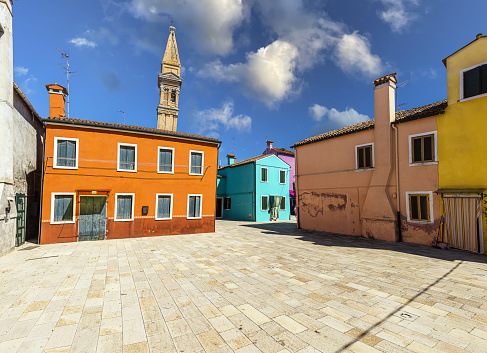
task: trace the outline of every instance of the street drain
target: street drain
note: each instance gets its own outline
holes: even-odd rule
[[[399,312],[397,316],[405,320],[412,321],[413,321],[420,316],[416,315],[415,315],[408,312],[402,311],[404,312]]]

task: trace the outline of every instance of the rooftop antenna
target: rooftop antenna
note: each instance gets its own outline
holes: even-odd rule
[[[397,89],[407,84],[410,80],[410,79],[407,80],[397,85],[396,86],[395,95],[396,95],[395,99],[396,103],[396,111],[398,111],[399,107],[403,106],[401,105],[406,105],[407,103],[398,104],[397,95]]]
[[[125,112],[121,110],[118,110],[119,113],[120,111],[123,115],[123,120],[125,126]]]
[[[233,143],[233,145],[232,154],[236,153],[235,152],[235,137],[232,137]]]
[[[66,67],[60,64],[60,66],[64,69],[65,69],[67,77],[67,93],[68,91],[67,98],[67,117],[69,118],[70,111],[69,108],[69,94],[70,96],[69,86],[70,78],[69,80],[70,74],[76,73],[69,70],[69,55],[60,50],[61,49],[56,48],[61,54],[62,56],[66,58],[66,63],[67,61]]]

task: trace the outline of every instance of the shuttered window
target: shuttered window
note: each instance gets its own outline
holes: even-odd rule
[[[133,218],[132,209],[133,211],[133,195],[116,195],[116,220],[132,220]]]
[[[357,157],[357,169],[364,169],[373,168],[372,155],[372,145],[368,145],[366,146],[362,146],[356,147]]]
[[[119,170],[131,171],[135,171],[136,169],[136,148],[135,146],[125,145],[119,145]]]
[[[280,170],[279,178],[280,178],[279,180],[280,184],[285,184],[286,182],[286,171],[284,170]]]
[[[188,218],[201,218],[201,196],[199,195],[189,195],[188,198]]]
[[[159,148],[159,172],[169,172],[169,173],[173,172],[173,151],[174,150],[170,149]]]
[[[202,152],[198,152],[192,151],[190,154],[190,174],[194,174],[201,175],[203,170],[203,154]]]
[[[412,158],[412,163],[419,163],[432,162],[436,160],[435,151],[435,147],[434,134],[429,135],[425,135],[411,138]]]
[[[55,167],[62,167],[77,168],[77,140],[70,140],[56,139],[56,160]]]
[[[225,210],[230,210],[231,208],[231,198],[229,197],[225,197],[224,202],[224,206]]]
[[[280,201],[280,210],[286,210],[286,198],[285,196],[281,196]]]
[[[463,71],[463,99],[487,93],[487,64],[484,64],[467,71]]]
[[[74,196],[71,194],[69,195],[54,195],[54,201],[52,207],[54,208],[53,213],[53,217],[52,222],[74,222],[73,206],[74,202],[73,201]]]
[[[268,196],[261,196],[261,210],[263,211],[267,211],[268,209]]]
[[[263,167],[261,167],[261,182],[268,182],[268,169]]]
[[[171,219],[171,203],[172,196],[170,195],[158,195],[157,198],[157,210],[156,219]]]
[[[429,198],[430,196],[427,194],[409,194],[409,212],[410,220],[417,221],[430,221],[429,208],[430,201]]]

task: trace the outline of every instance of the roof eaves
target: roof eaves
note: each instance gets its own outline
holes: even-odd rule
[[[479,35],[481,34],[477,35],[476,39],[475,39],[464,46],[448,56],[442,60],[443,63],[445,67],[447,66],[446,63],[447,59],[454,55],[465,48],[473,43],[478,40],[482,38],[486,38],[487,36],[487,35]]]
[[[25,94],[15,82],[13,82],[13,87],[17,94],[21,97],[24,102],[32,112],[37,119],[42,122],[42,118],[41,117],[35,109]]]

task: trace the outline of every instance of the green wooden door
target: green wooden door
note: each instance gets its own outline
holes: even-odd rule
[[[106,233],[107,207],[106,209],[107,197],[103,196],[80,196],[80,208],[78,226],[78,241],[93,240],[100,240],[105,239]]]
[[[16,206],[17,210],[16,227],[16,246],[24,245],[25,241],[25,217],[26,219],[25,212],[26,208],[25,206],[26,202],[26,198],[25,194],[17,193],[16,196]]]

